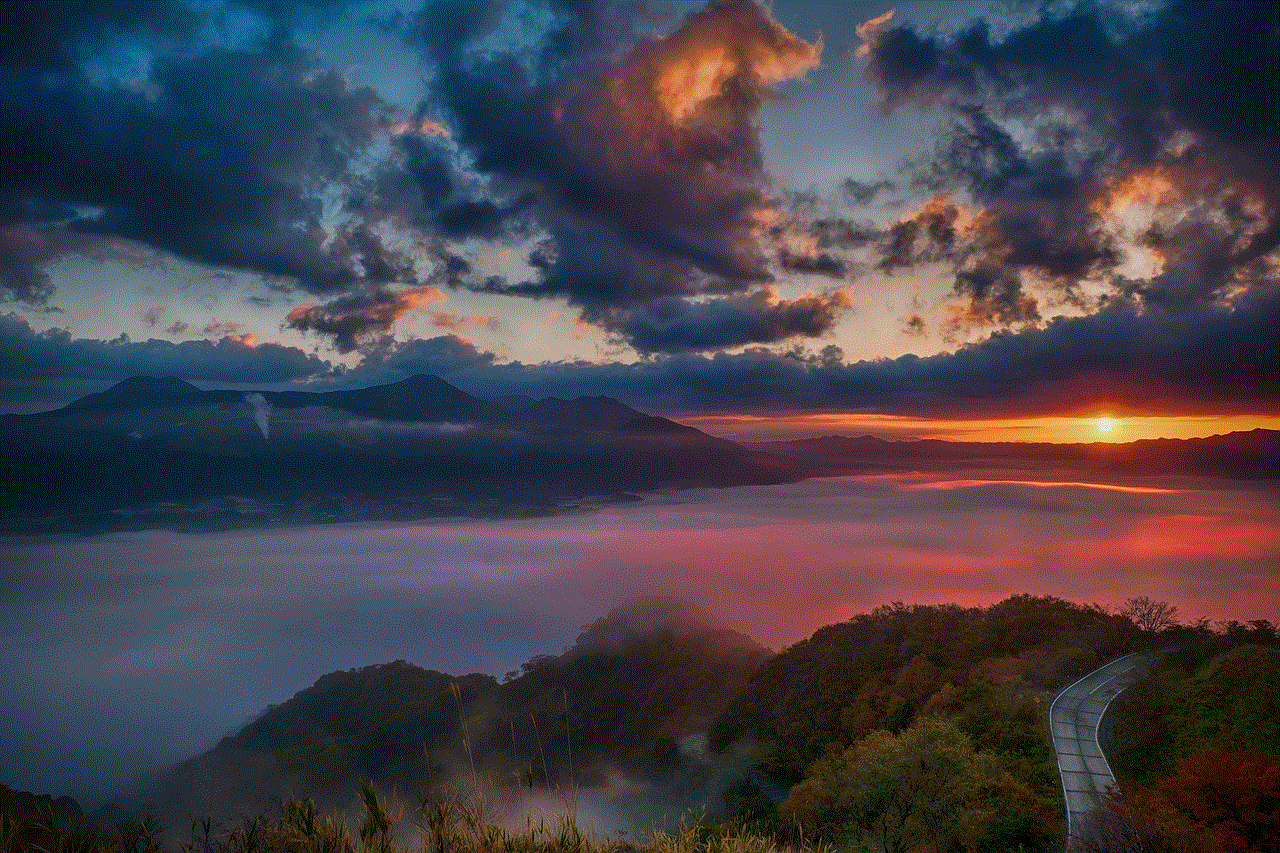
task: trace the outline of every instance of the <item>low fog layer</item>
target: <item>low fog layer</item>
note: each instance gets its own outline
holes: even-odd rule
[[[1215,480],[1163,478],[1143,492],[1084,483],[1006,482],[976,474],[965,479],[900,475],[822,480],[779,486],[678,492],[592,514],[509,521],[319,527],[211,534],[136,533],[63,540],[7,539],[0,574],[0,640],[8,655],[0,679],[0,778],[19,788],[77,796],[92,806],[136,778],[204,749],[272,703],[281,702],[329,671],[402,658],[444,672],[504,674],[534,655],[564,650],[583,627],[623,599],[646,593],[676,594],[696,603],[730,626],[776,648],[803,638],[818,627],[890,601],[986,604],[1020,591],[1112,605],[1136,594],[1168,599],[1190,617],[1250,619],[1280,613],[1280,527],[1273,489]]]

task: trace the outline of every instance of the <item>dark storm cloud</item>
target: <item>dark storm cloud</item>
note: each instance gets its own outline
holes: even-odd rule
[[[0,63],[4,68],[72,69],[80,60],[84,52],[111,40],[134,41],[147,37],[183,40],[192,37],[199,22],[197,16],[186,3],[175,0],[49,0],[42,2],[0,0]]]
[[[936,196],[918,210],[886,227],[880,240],[878,269],[886,273],[921,263],[952,259],[957,240],[957,221],[961,214],[960,208],[944,196]]]
[[[781,268],[790,272],[802,274],[819,275],[836,279],[847,278],[850,270],[848,262],[832,254],[824,252],[809,254],[795,254],[784,248],[778,252],[778,262]]]
[[[534,57],[485,44],[506,11],[506,3],[433,3],[423,11],[414,31],[439,75],[430,108],[449,120],[455,144],[472,156],[476,172],[489,177],[495,198],[444,202],[455,187],[443,152],[416,145],[404,151],[424,206],[439,205],[433,223],[446,234],[494,236],[515,217],[534,216],[552,239],[529,260],[540,274],[532,281],[479,283],[472,286],[524,296],[563,298],[581,309],[583,319],[624,335],[649,328],[650,301],[669,311],[674,300],[760,293],[780,255],[763,223],[776,205],[765,195],[757,116],[763,103],[777,97],[772,87],[815,68],[822,46],[805,43],[781,27],[763,6],[750,0],[717,0],[686,18],[665,36],[644,35],[645,23],[620,6],[603,3],[553,3],[556,22]],[[692,305],[686,310],[731,321],[721,337],[736,339],[746,327],[737,321],[743,309],[761,301],[741,298],[717,311]],[[808,273],[841,275],[840,261],[830,255],[799,257],[791,250],[781,266]],[[661,343],[673,350],[701,348],[700,342],[673,334],[648,338],[644,348]],[[773,328],[768,316],[760,316],[756,328]]]
[[[525,194],[504,202],[483,196],[481,187],[458,166],[455,154],[443,137],[443,127],[430,122],[427,134],[411,131],[397,134],[393,139],[394,155],[381,167],[376,183],[376,196],[363,202],[374,216],[393,214],[424,231],[452,239],[479,237],[490,241],[527,236],[530,226],[526,214],[534,195]],[[402,123],[413,126],[414,121]]]
[[[132,341],[124,336],[111,341],[73,339],[67,331],[58,328],[36,333],[22,316],[10,312],[0,316],[0,359],[5,364],[4,378],[42,377],[119,379],[137,375],[172,375],[195,381],[230,382],[282,382],[326,376],[334,372],[331,364],[297,348],[257,342],[252,335],[229,335],[217,340],[194,340],[178,343],[162,340]]]
[[[8,228],[0,228],[0,293],[6,301],[17,301],[32,306],[46,305],[55,288],[44,267],[58,254],[44,236],[25,226]]]
[[[1002,332],[948,354],[846,363],[834,347],[817,354],[751,348],[739,354],[674,354],[629,364],[588,362],[502,363],[456,334],[372,348],[355,369],[346,372],[292,347],[253,345],[235,337],[181,343],[73,340],[61,329],[36,334],[18,314],[0,318],[0,356],[10,377],[49,376],[120,378],[138,374],[175,375],[186,379],[234,382],[301,382],[324,379],[325,384],[377,384],[420,372],[441,373],[469,392],[489,396],[519,394],[568,397],[605,394],[652,411],[672,413],[803,411],[858,411],[931,416],[1030,415],[1096,411],[1182,413],[1270,413],[1280,395],[1280,299],[1250,299],[1232,309],[1205,304],[1193,310],[1139,309],[1132,301],[1118,300],[1092,316],[1056,319],[1018,333]],[[691,325],[683,340],[722,324],[697,327],[697,314],[670,319]]]
[[[456,380],[472,393],[550,395],[608,394],[643,408],[668,412],[860,411],[932,416],[1002,416],[1091,412],[1102,406],[1118,411],[1270,413],[1280,392],[1280,300],[1257,300],[1233,309],[1205,306],[1193,311],[1138,310],[1134,303],[1119,301],[1092,316],[1054,319],[1042,327],[998,334],[950,353],[847,363],[835,356],[750,349],[740,354],[679,354],[630,364],[577,362],[492,365],[459,374]]]
[[[1023,291],[1021,278],[1007,268],[980,261],[975,267],[958,271],[955,278],[954,289],[957,294],[967,299],[968,307],[966,313],[958,320],[964,325],[1012,325],[1037,321],[1040,317],[1036,299]]]
[[[870,183],[859,181],[853,178],[848,178],[841,183],[840,189],[842,194],[853,205],[867,205],[876,199],[880,194],[894,191],[898,187],[894,182],[884,179]]]
[[[881,228],[868,221],[857,221],[838,218],[828,218],[809,221],[805,227],[806,232],[814,237],[816,248],[821,249],[855,249],[864,247],[873,242],[881,235]]]
[[[193,6],[182,0],[7,0],[0,0],[0,67],[74,71],[82,62],[113,48],[141,44],[175,46],[191,42],[213,10]],[[284,21],[310,13],[329,12],[348,4],[346,0],[233,0],[232,5],[255,11],[269,20]]]
[[[1094,181],[1106,171],[1100,154],[1073,154],[1071,139],[1056,139],[1048,150],[1027,152],[979,108],[958,108],[951,134],[933,162],[931,180],[943,185],[962,185],[983,205],[982,216],[971,237],[971,250],[1014,268],[1032,270],[1068,286],[1083,278],[1111,271],[1121,261],[1112,237],[1104,228],[1105,210],[1096,204]]]
[[[63,231],[45,233],[23,224],[5,227],[0,218],[0,298],[54,311],[61,309],[46,306],[55,288],[46,270],[47,265],[64,255],[76,255],[97,261],[112,260],[140,267],[158,267],[162,263],[159,256],[142,246],[122,241]]]
[[[840,290],[825,294],[807,294],[795,300],[778,300],[776,289],[766,288],[747,295],[734,295],[698,303],[676,298],[650,301],[641,308],[630,311],[619,324],[621,333],[641,352],[707,351],[753,343],[771,343],[797,336],[818,337],[829,331],[851,306],[848,295]]]
[[[334,293],[369,280],[392,281],[410,278],[413,270],[388,263],[389,252],[364,224],[350,221],[335,228],[322,221],[323,197],[349,184],[351,157],[366,148],[385,123],[387,107],[371,89],[349,87],[340,73],[317,69],[312,58],[280,31],[258,51],[214,48],[202,53],[156,57],[150,78],[137,87],[94,82],[76,71],[42,72],[18,68],[0,70],[0,135],[5,150],[0,162],[0,222],[21,223],[55,243],[68,233],[134,241],[196,262],[294,279],[312,293]],[[28,302],[48,296],[37,257],[24,267],[4,264],[5,289]],[[34,219],[31,211],[46,212],[46,218]]]
[[[397,379],[423,373],[449,377],[464,371],[481,370],[492,366],[496,360],[494,354],[480,350],[470,341],[455,334],[447,334],[431,338],[414,339],[401,343],[396,343],[365,356],[360,365],[344,377],[347,381],[358,382],[367,381],[371,383]]]
[[[1046,16],[995,40],[983,21],[951,36],[929,36],[881,19],[862,28],[869,76],[879,87],[886,112],[908,103],[949,112],[953,128],[916,180],[924,187],[965,189],[980,208],[967,250],[1011,271],[1030,271],[1056,282],[1069,296],[1080,279],[1111,276],[1121,261],[1108,220],[1117,206],[1136,198],[1157,208],[1156,230],[1199,231],[1201,239],[1164,241],[1173,251],[1195,256],[1173,258],[1174,295],[1186,302],[1225,300],[1269,275],[1267,269],[1249,266],[1280,243],[1280,4],[1212,2],[1173,2],[1130,18],[1114,7],[1089,2]],[[1168,283],[1155,280],[1121,288],[1131,295],[1170,304]]]

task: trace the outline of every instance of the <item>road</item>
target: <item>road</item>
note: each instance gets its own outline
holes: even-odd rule
[[[1109,789],[1115,785],[1115,778],[1099,743],[1098,735],[1102,717],[1111,700],[1147,672],[1168,650],[1162,649],[1131,653],[1108,663],[1089,673],[1062,690],[1054,700],[1050,709],[1050,729],[1062,782],[1067,812],[1068,851],[1073,848],[1072,839],[1084,836],[1091,825],[1095,809],[1100,807]]]

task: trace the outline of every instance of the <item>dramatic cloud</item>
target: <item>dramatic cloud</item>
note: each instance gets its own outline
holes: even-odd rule
[[[653,301],[626,314],[619,327],[633,346],[643,352],[701,351],[720,349],[758,342],[777,342],[799,335],[817,337],[827,333],[851,306],[849,295],[841,289],[825,294],[808,293],[795,300],[779,300],[775,287],[766,287],[747,295],[738,295],[701,302],[672,298]]]
[[[573,362],[526,365],[508,362],[458,376],[464,387],[477,393],[548,395],[610,394],[639,407],[674,413],[852,411],[947,417],[1030,416],[1098,411],[1164,413],[1272,413],[1280,391],[1280,303],[1261,300],[1229,309],[1206,306],[1194,311],[1138,310],[1133,304],[1118,301],[1094,316],[1059,318],[1018,333],[1003,332],[950,353],[848,363],[835,351],[811,355],[752,349],[737,355],[675,355],[632,364]]]
[[[915,211],[887,226],[879,247],[880,257],[876,267],[886,273],[923,263],[957,258],[958,222],[967,227],[971,218],[968,211],[961,208],[944,195],[938,195]]]
[[[1280,36],[1280,5],[1175,1],[1130,19],[1119,10],[1091,2],[1045,16],[994,41],[984,21],[950,36],[926,36],[883,16],[859,28],[869,77],[880,89],[885,112],[909,103],[947,111],[954,123],[934,158],[924,164],[916,183],[966,192],[977,205],[961,259],[1000,269],[1005,291],[1016,292],[1012,279],[1031,273],[1075,299],[1081,280],[1109,281],[1116,292],[1170,307],[1206,302],[1224,304],[1275,279],[1274,266],[1258,262],[1280,246],[1280,68],[1275,47]],[[1148,249],[1161,264],[1151,280],[1126,280],[1118,273],[1131,249]],[[884,264],[915,263],[892,240]],[[1026,311],[1013,311],[1009,320],[1026,320]],[[957,291],[973,291],[971,285],[957,280]]]
[[[29,227],[19,225],[14,227],[0,228],[0,293],[5,299],[24,303],[31,306],[45,305],[55,289],[44,267],[59,253],[46,238]]]
[[[1065,404],[1088,396],[1177,403],[1177,381],[1187,382],[1187,407],[1209,407],[1213,380],[1225,399],[1258,409],[1275,333],[1263,322],[1280,304],[1279,8],[1275,4],[1053,5],[1019,23],[923,28],[889,12],[858,26],[858,56],[886,111],[913,108],[944,118],[936,148],[902,167],[807,189],[777,186],[765,172],[760,126],[783,85],[820,74],[821,44],[789,33],[758,0],[715,0],[678,19],[644,4],[559,0],[440,0],[398,20],[427,73],[407,89],[421,103],[396,105],[352,80],[378,80],[387,67],[352,75],[327,68],[289,32],[306,3],[246,2],[218,14],[253,23],[215,32],[213,8],[202,4],[64,2],[48,17],[14,6],[0,45],[0,299],[51,311],[59,262],[69,256],[159,267],[171,253],[199,265],[263,274],[272,293],[235,297],[256,319],[228,315],[226,305],[181,359],[295,358],[246,334],[272,306],[304,304],[272,320],[363,356],[351,378],[389,376],[414,359],[473,377],[478,387],[619,394],[684,409],[811,407],[896,411]],[[391,335],[408,312],[450,333],[521,323],[521,310],[493,294],[567,303],[606,345],[629,345],[644,356],[637,365],[503,361],[454,335],[398,344]],[[841,356],[777,352],[799,340],[825,337],[851,348],[849,280],[864,275],[890,289],[881,318],[925,347],[970,342],[954,354],[846,364]],[[152,343],[83,341],[30,330],[62,365],[97,363],[108,376]],[[175,337],[201,330],[160,310],[183,297],[152,290],[129,314]],[[474,314],[437,310],[451,287],[478,292]],[[520,334],[504,358],[556,358]],[[330,370],[301,362],[276,374],[300,379]],[[114,336],[77,318],[76,335]],[[929,292],[926,303],[901,305],[910,292]],[[185,361],[188,376],[219,370]],[[883,303],[865,286],[864,305]]]
[[[185,40],[192,37],[199,22],[195,13],[185,3],[175,0],[48,0],[35,9],[31,3],[3,0],[0,4],[0,19],[6,23],[0,30],[0,68],[33,68],[53,70],[70,70],[79,62],[87,48],[99,48],[112,41],[137,41],[144,38]]]
[[[5,156],[0,159],[0,228],[9,223],[0,273],[6,292],[27,303],[43,302],[52,290],[42,268],[76,236],[70,247],[81,252],[86,237],[131,241],[197,262],[294,279],[313,293],[332,293],[366,281],[411,281],[412,269],[361,222],[348,219],[333,226],[324,217],[325,200],[351,182],[351,158],[369,145],[384,124],[387,107],[371,89],[349,87],[339,72],[317,69],[312,56],[279,34],[257,51],[214,48],[205,52],[156,57],[149,77],[140,83],[98,83],[76,70],[53,71],[21,66],[4,70],[0,94],[0,137],[5,138]],[[23,19],[40,17],[28,10]]]
[[[486,282],[482,289],[535,297],[560,297],[581,308],[583,319],[622,334],[648,327],[645,314],[670,310],[675,300],[742,295],[720,313],[737,327],[718,336],[736,340],[745,327],[737,320],[743,309],[769,301],[749,297],[771,279],[769,227],[774,204],[765,194],[758,131],[759,107],[778,96],[773,87],[817,67],[822,44],[809,44],[787,32],[754,0],[719,0],[690,15],[667,36],[635,35],[636,23],[592,4],[555,4],[559,23],[535,59],[493,49],[488,40],[502,19],[503,4],[436,2],[422,13],[418,34],[440,77],[434,105],[455,129],[451,139],[472,155],[477,172],[491,177],[496,199],[452,201],[457,183],[442,147],[410,137],[403,146],[422,202],[439,206],[435,221],[456,235],[466,226],[487,237],[499,232],[503,220],[534,213],[551,238],[529,259],[539,275],[526,283]],[[838,277],[844,271],[832,256],[800,257],[790,249],[784,267]],[[701,346],[672,334],[662,338],[675,350]],[[688,309],[711,318],[713,310],[691,304]],[[777,328],[764,316],[757,327]]]
[[[482,326],[495,331],[500,325],[498,318],[492,315],[458,315],[451,312],[441,311],[431,311],[432,325],[455,332]]]
[[[1038,321],[1040,317],[1036,300],[1023,292],[1021,279],[1015,272],[983,261],[970,269],[962,269],[956,274],[955,291],[968,300],[967,307],[953,319],[957,327],[992,325],[1013,325]]]
[[[0,298],[20,302],[33,307],[45,307],[55,288],[45,268],[50,262],[64,255],[73,254],[99,261],[112,260],[135,266],[156,268],[162,264],[159,256],[142,246],[126,241],[63,232],[43,233],[23,223],[7,227],[3,225],[3,195],[0,195]]]
[[[401,343],[395,343],[366,355],[357,367],[345,377],[349,381],[369,384],[395,380],[422,373],[450,377],[466,371],[473,371],[473,375],[483,375],[484,370],[494,365],[495,357],[492,353],[481,351],[471,341],[454,334],[447,334],[427,339],[414,339]]]
[[[872,203],[880,194],[894,191],[897,187],[895,183],[884,179],[870,183],[862,182],[852,178],[849,178],[842,182],[840,189],[845,198],[854,205],[866,205]]]
[[[343,353],[374,344],[389,333],[391,326],[403,316],[427,304],[447,301],[447,296],[438,288],[432,285],[398,290],[375,287],[345,295],[322,305],[313,303],[298,306],[288,314],[285,324],[300,331],[331,336],[338,351]]]
[[[62,329],[35,334],[18,314],[0,318],[0,354],[11,376],[120,378],[142,374],[231,382],[300,382],[323,379],[326,386],[376,384],[423,372],[444,375],[470,392],[488,396],[522,394],[538,397],[607,394],[646,409],[669,413],[842,411],[949,417],[1024,416],[1095,412],[1101,408],[1120,413],[1272,413],[1280,388],[1280,305],[1274,300],[1252,300],[1233,309],[1205,306],[1193,311],[1143,310],[1121,299],[1095,315],[1056,319],[1018,333],[1002,332],[952,353],[848,363],[836,346],[815,354],[751,348],[739,354],[676,354],[633,363],[573,361],[538,363],[502,362],[456,335],[381,344],[366,353],[358,367],[346,372],[295,348],[253,343],[249,335],[180,343],[74,340]],[[730,321],[697,327],[697,314],[669,322],[685,322],[682,339],[693,338]],[[840,297],[807,296],[817,305]]]
[[[52,329],[37,334],[20,314],[10,313],[0,316],[0,356],[7,378],[33,377],[119,379],[137,375],[178,376],[188,380],[235,383],[255,382],[270,383],[303,380],[334,374],[332,365],[299,349],[271,343],[258,343],[252,335],[228,336],[216,341],[202,339],[175,343],[163,340],[132,341],[124,336],[110,341],[74,339],[64,329]]]

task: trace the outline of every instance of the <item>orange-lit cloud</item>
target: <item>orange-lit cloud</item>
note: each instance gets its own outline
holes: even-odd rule
[[[668,34],[643,36],[605,51],[592,39],[553,39],[546,76],[536,80],[489,74],[461,59],[470,47],[489,51],[476,34],[433,48],[433,59],[450,69],[440,95],[485,174],[509,192],[493,210],[539,220],[549,235],[528,255],[534,279],[518,283],[492,279],[474,284],[478,290],[539,298],[563,298],[591,325],[646,352],[678,352],[779,340],[779,311],[752,298],[781,268],[798,274],[845,278],[842,262],[786,228],[765,222],[782,204],[768,195],[759,135],[761,107],[782,97],[777,87],[819,66],[822,40],[806,41],[779,24],[766,4],[752,0],[721,0],[692,11]],[[791,313],[806,323],[786,328],[782,337],[812,336],[812,314]],[[693,317],[698,320],[656,335],[659,316]],[[458,17],[474,22],[476,33],[488,32],[489,23],[466,10]],[[746,323],[743,313],[754,306],[769,313]],[[746,329],[756,329],[770,337],[741,338]],[[710,330],[717,320],[729,326]]]
[[[1096,214],[1105,214],[1126,206],[1139,204],[1151,207],[1162,205],[1172,197],[1176,189],[1168,170],[1158,165],[1121,176],[1111,176],[1102,181],[1098,187],[1094,198],[1090,203],[1090,209]]]
[[[872,44],[884,28],[895,15],[895,9],[858,24],[855,28],[856,35],[865,42],[857,47],[854,54],[859,58],[867,58],[871,55]]]
[[[498,267],[510,260],[512,256],[512,251],[509,247],[491,254],[481,254],[476,259],[476,264],[491,267]]]
[[[771,19],[757,14],[756,9],[743,5],[732,11],[727,5],[714,14],[701,14],[693,16],[646,58],[653,75],[652,87],[666,117],[672,124],[681,125],[695,119],[704,106],[710,102],[735,97],[728,84],[749,86],[759,94],[767,95],[770,88],[788,79],[798,79],[818,66],[822,49],[821,39],[811,45],[795,37]]]
[[[452,331],[457,332],[468,328],[485,327],[492,331],[497,329],[500,325],[496,316],[490,315],[458,315],[450,312],[440,311],[431,311],[432,325]]]
[[[405,315],[427,304],[446,302],[448,297],[436,286],[421,286],[397,290],[375,288],[344,296],[322,305],[314,303],[299,305],[288,314],[285,325],[306,332],[312,332],[332,336],[339,352],[349,352],[380,335],[387,333],[395,322]]]
[[[201,334],[207,337],[219,338],[237,333],[244,327],[244,324],[236,322],[224,322],[213,320],[206,324],[201,331]]]
[[[416,119],[408,119],[393,123],[386,126],[387,132],[392,135],[402,135],[411,133],[431,137],[448,138],[451,134],[442,124],[428,117],[424,116]]]

